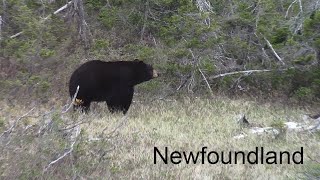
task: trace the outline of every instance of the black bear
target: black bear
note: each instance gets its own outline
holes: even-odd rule
[[[69,83],[69,92],[72,99],[75,94],[78,86],[79,86],[79,90],[74,102],[73,101],[74,107],[80,107],[83,111],[88,112],[91,101],[106,101],[108,108],[111,112],[121,111],[125,114],[128,110],[131,104],[135,85],[152,79],[158,76],[157,72],[153,68],[152,66],[138,60],[130,61],[124,61],[106,62],[98,60],[94,60],[85,63],[75,70],[71,76]]]

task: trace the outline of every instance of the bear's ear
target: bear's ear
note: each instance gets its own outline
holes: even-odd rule
[[[133,62],[139,63],[140,64],[144,64],[143,61],[139,60],[140,59],[135,58]]]

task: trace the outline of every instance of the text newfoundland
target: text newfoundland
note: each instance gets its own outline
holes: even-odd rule
[[[303,164],[303,147],[296,151],[278,151],[280,152],[272,151],[265,151],[263,147],[256,147],[255,150],[249,151],[226,151],[228,152],[220,151],[209,151],[207,147],[202,147],[200,151],[194,151],[196,152],[188,151],[190,152],[182,151],[169,151],[167,146],[162,151],[158,147],[154,147],[154,164],[161,163],[169,164],[167,163],[178,164],[182,163],[189,164],[216,164],[220,163],[225,164]]]

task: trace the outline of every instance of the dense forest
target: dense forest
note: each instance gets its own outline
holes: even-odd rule
[[[0,179],[186,179],[314,179],[320,179],[320,142],[320,0],[127,0],[1,0],[0,6]],[[132,105],[126,115],[110,113],[103,103],[95,103],[89,113],[72,111],[68,89],[71,73],[82,64],[91,60],[114,61],[132,61],[138,59],[153,66],[159,73],[159,77],[136,86]],[[247,153],[259,146],[271,151],[292,153],[303,149],[303,164],[281,163],[259,165],[241,164],[194,164],[154,163],[153,150],[156,146],[164,153],[164,148],[181,152],[200,151],[202,147],[221,152],[243,151]]]
[[[181,1],[163,0],[143,0],[139,1],[125,0],[116,1],[106,0],[69,1],[55,0],[23,0],[19,1],[3,0],[0,9],[1,20],[0,33],[1,97],[12,99],[18,96],[20,100],[40,99],[46,103],[50,98],[66,99],[66,87],[71,71],[88,60],[99,59],[107,61],[139,59],[151,64],[162,72],[162,78],[142,86],[139,90],[159,95],[159,98],[170,96],[177,92],[189,95],[196,94],[201,96],[211,94],[244,95],[255,98],[276,98],[284,101],[293,100],[293,102],[316,102],[320,96],[320,73],[319,69],[320,59],[320,2],[316,0],[307,1],[297,0],[255,0],[245,1],[237,0],[227,1],[185,0]]]

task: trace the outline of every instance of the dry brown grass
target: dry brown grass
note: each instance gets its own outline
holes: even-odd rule
[[[125,118],[120,114],[110,114],[105,107],[99,106],[87,115],[76,113],[61,114],[57,110],[46,116],[35,117],[49,110],[37,108],[31,117],[23,119],[10,135],[10,143],[2,139],[1,144],[1,178],[30,178],[34,177],[51,178],[89,178],[115,179],[119,178],[134,179],[232,179],[292,179],[304,177],[311,178],[320,174],[319,159],[319,133],[312,133],[283,132],[278,136],[274,137],[267,135],[260,136],[252,135],[242,139],[236,139],[232,137],[248,130],[240,128],[236,121],[239,114],[245,114],[249,121],[265,126],[274,126],[283,122],[290,121],[301,122],[307,111],[302,109],[283,107],[279,105],[266,104],[260,105],[253,101],[233,100],[218,98],[214,100],[200,99],[186,99],[179,101],[155,101],[151,103],[134,103]],[[303,147],[304,153],[304,165],[285,164],[278,165],[257,165],[239,164],[225,165],[220,163],[213,165],[207,164],[189,164],[183,163],[176,165],[171,163],[165,164],[158,160],[158,164],[153,163],[153,150],[155,146],[164,152],[164,147],[168,147],[170,151],[200,151],[202,147],[207,146],[210,151],[248,151],[253,150],[257,147],[263,147],[267,150],[282,151],[286,150],[290,152],[296,151]],[[8,128],[11,120],[16,118],[27,112],[29,107],[20,107],[10,108],[3,103],[0,116],[4,124],[1,128],[1,132]],[[80,121],[85,121],[80,125],[81,133],[77,138],[74,148],[71,154],[67,156],[44,172],[44,168],[51,162],[60,156],[70,148],[73,134],[72,130],[58,131],[63,128],[70,127]],[[52,120],[52,125],[40,135],[36,133],[45,123]],[[33,125],[26,131],[24,130],[27,125]]]

